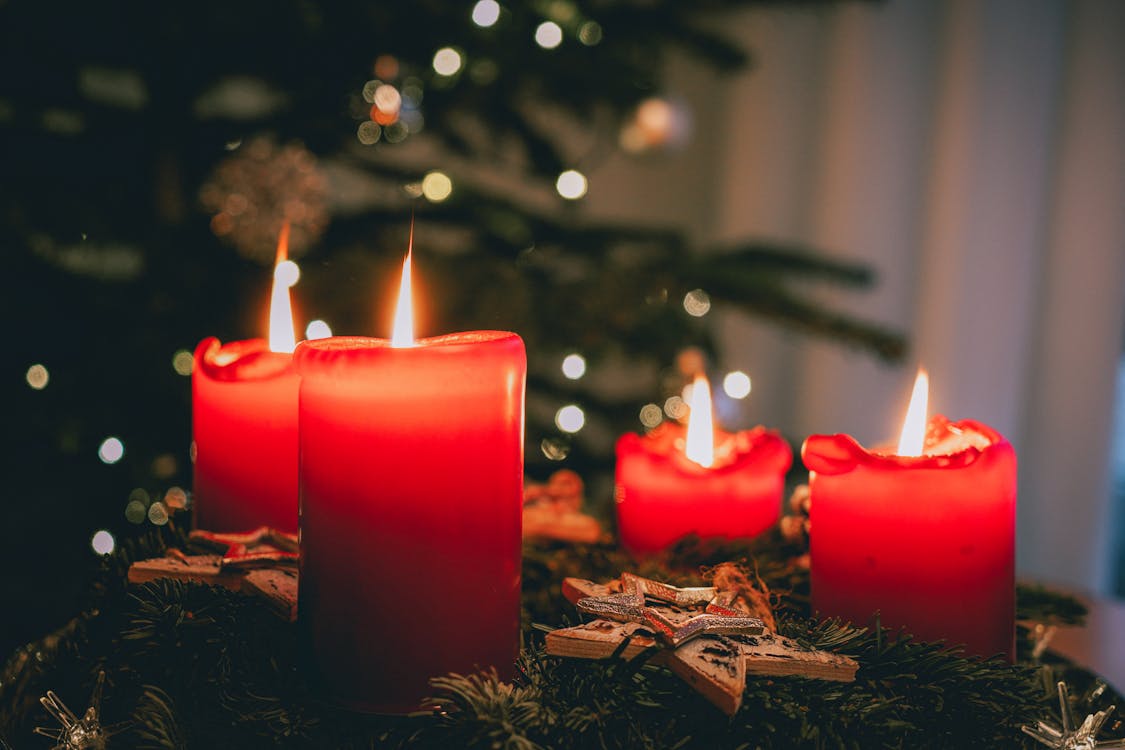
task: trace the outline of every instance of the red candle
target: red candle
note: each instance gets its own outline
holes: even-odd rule
[[[698,377],[692,389],[692,408],[687,429],[667,422],[643,437],[629,432],[617,441],[616,502],[618,532],[623,545],[634,554],[650,554],[660,551],[687,534],[726,539],[755,536],[778,521],[785,476],[793,458],[789,446],[776,432],[759,427],[732,435],[712,428],[710,390],[705,378]]]
[[[1016,495],[1016,456],[1010,444],[993,429],[972,420],[953,423],[938,415],[931,419],[926,430],[924,396],[920,409],[915,407],[925,386],[917,389],[898,452],[867,451],[848,435],[812,436],[805,443],[801,454],[810,472],[810,538],[812,605],[819,614],[866,624],[878,610],[884,627],[903,628],[921,640],[944,640],[951,645],[963,643],[969,655],[1014,657],[1014,534]]]
[[[347,707],[363,711],[397,713],[417,710],[423,698],[433,693],[428,679],[450,672],[464,673],[491,666],[510,679],[519,647],[524,386],[526,367],[523,341],[514,333],[487,331],[460,333],[416,341],[400,325],[409,309],[409,258],[408,254],[394,340],[342,337],[303,342],[295,354],[300,375],[301,556],[298,623],[303,661],[316,687]]]
[[[289,287],[296,279],[286,272],[296,268],[286,261],[288,227],[282,228],[270,307],[270,340],[254,339],[223,344],[213,336],[202,341],[195,350],[193,374],[194,502],[196,527],[216,531],[245,531],[265,524],[289,532],[297,531],[297,401],[299,380],[290,354],[295,346]]]

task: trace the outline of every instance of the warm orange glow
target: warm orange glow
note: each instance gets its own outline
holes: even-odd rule
[[[928,375],[924,369],[919,368],[901,435],[897,453],[901,456],[922,456],[923,450],[927,416],[928,398]]]
[[[703,467],[711,467],[714,462],[714,444],[712,402],[709,384],[705,376],[701,374],[696,376],[692,388],[690,410],[686,435],[685,456]]]
[[[397,348],[407,348],[415,346],[414,333],[411,282],[411,265],[413,234],[413,222],[411,228],[407,254],[404,260],[399,293],[393,327],[391,346]]]
[[[271,298],[270,311],[269,348],[272,352],[292,353],[296,346],[293,317],[290,298],[289,287],[277,272],[277,268],[287,260],[288,251],[289,225],[287,220],[283,225],[279,236]]]

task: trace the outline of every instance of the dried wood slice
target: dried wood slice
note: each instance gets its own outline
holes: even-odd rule
[[[243,572],[222,570],[220,555],[178,555],[138,561],[130,566],[127,577],[130,584],[138,584],[163,578],[172,578],[183,581],[197,581],[214,585],[218,585],[235,590],[240,590]]]
[[[727,715],[734,715],[740,707],[745,686],[746,666],[740,645],[727,636],[701,636],[674,649],[661,651],[655,659],[669,667],[671,671],[686,682]]]
[[[654,635],[639,622],[617,622],[599,619],[579,626],[552,631],[546,635],[546,649],[548,654],[565,657],[591,659],[603,659],[612,657],[616,652],[620,658],[628,660],[657,645]],[[622,644],[626,644],[619,653]]]
[[[831,652],[806,649],[790,639],[769,632],[758,636],[735,635],[727,637],[739,644],[742,648],[748,674],[767,676],[802,676],[807,678],[846,682],[854,681],[859,664],[852,658]]]
[[[296,622],[297,609],[298,575],[295,569],[258,569],[246,572],[242,585],[243,592],[263,599],[278,616],[290,622]]]
[[[562,592],[565,598],[573,604],[575,604],[582,599],[590,597],[602,597],[623,592],[619,579],[612,581],[608,584],[599,584],[589,580],[567,577],[562,581]]]

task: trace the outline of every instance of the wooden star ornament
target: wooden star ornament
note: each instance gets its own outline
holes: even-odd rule
[[[739,711],[747,675],[792,676],[839,681],[853,681],[859,664],[847,656],[803,648],[796,642],[765,630],[760,620],[730,607],[734,599],[715,587],[681,588],[627,574],[607,585],[567,577],[563,583],[563,594],[582,611],[595,616],[594,620],[575,627],[555,630],[546,635],[547,652],[551,655],[591,659],[619,658],[629,660],[648,653],[654,663],[663,664],[729,716]],[[707,625],[692,626],[697,621]]]

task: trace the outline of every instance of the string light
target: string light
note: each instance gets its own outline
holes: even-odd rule
[[[457,51],[450,47],[445,47],[440,49],[435,53],[432,63],[434,71],[440,75],[448,77],[455,75],[461,68],[463,63],[462,56]]]
[[[672,396],[665,401],[664,408],[664,412],[669,418],[678,419],[686,415],[688,411],[689,407],[680,396]]]
[[[536,28],[535,35],[535,40],[538,45],[545,49],[553,49],[557,47],[561,44],[563,36],[561,27],[553,21],[547,21],[542,23]]]
[[[108,531],[103,529],[96,532],[91,539],[91,546],[94,552],[100,555],[107,555],[112,553],[115,547],[115,540],[112,534]]]
[[[639,418],[641,422],[646,428],[651,429],[659,425],[663,420],[663,412],[660,406],[653,403],[648,403],[640,411]]]
[[[724,377],[722,384],[723,389],[727,396],[734,399],[744,399],[750,394],[752,387],[751,379],[745,372],[736,370],[727,373]]]
[[[300,272],[299,268],[295,262],[291,260],[284,260],[276,264],[274,272],[274,277],[279,283],[288,288],[293,287],[298,281],[300,276]]]
[[[34,364],[28,368],[26,375],[26,380],[29,386],[35,390],[42,390],[48,385],[49,379],[49,373],[46,367],[41,364]]]
[[[591,21],[587,21],[580,26],[578,32],[578,38],[581,43],[586,46],[593,46],[597,44],[601,41],[603,34],[602,28],[597,22]]]
[[[172,366],[174,371],[181,376],[190,376],[194,365],[194,358],[192,352],[185,349],[180,349],[175,352],[172,358]]]
[[[106,464],[116,464],[124,455],[124,446],[121,440],[115,437],[108,437],[100,445],[98,451],[99,458]]]
[[[701,289],[695,289],[686,294],[683,301],[683,307],[688,314],[697,317],[702,317],[708,313],[711,307],[711,301],[709,295]]]
[[[556,189],[559,195],[569,200],[575,200],[581,198],[586,194],[588,186],[587,178],[581,173],[575,170],[566,170],[559,175],[556,182]]]
[[[444,173],[439,171],[432,171],[424,176],[421,187],[423,195],[429,200],[436,203],[446,200],[450,195],[453,187],[451,179]]]
[[[576,433],[584,427],[585,423],[585,415],[582,409],[576,405],[572,404],[561,407],[556,414],[555,419],[556,426],[563,432],[572,433]]]
[[[309,322],[306,328],[306,339],[313,340],[327,338],[333,335],[329,326],[324,320],[316,319]]]
[[[573,353],[566,356],[563,360],[561,366],[562,373],[569,379],[574,380],[580,379],[585,374],[587,365],[584,357],[577,353]]]
[[[490,27],[498,21],[501,9],[499,4],[494,0],[480,0],[474,6],[472,12],[472,20],[478,26],[484,28]]]

